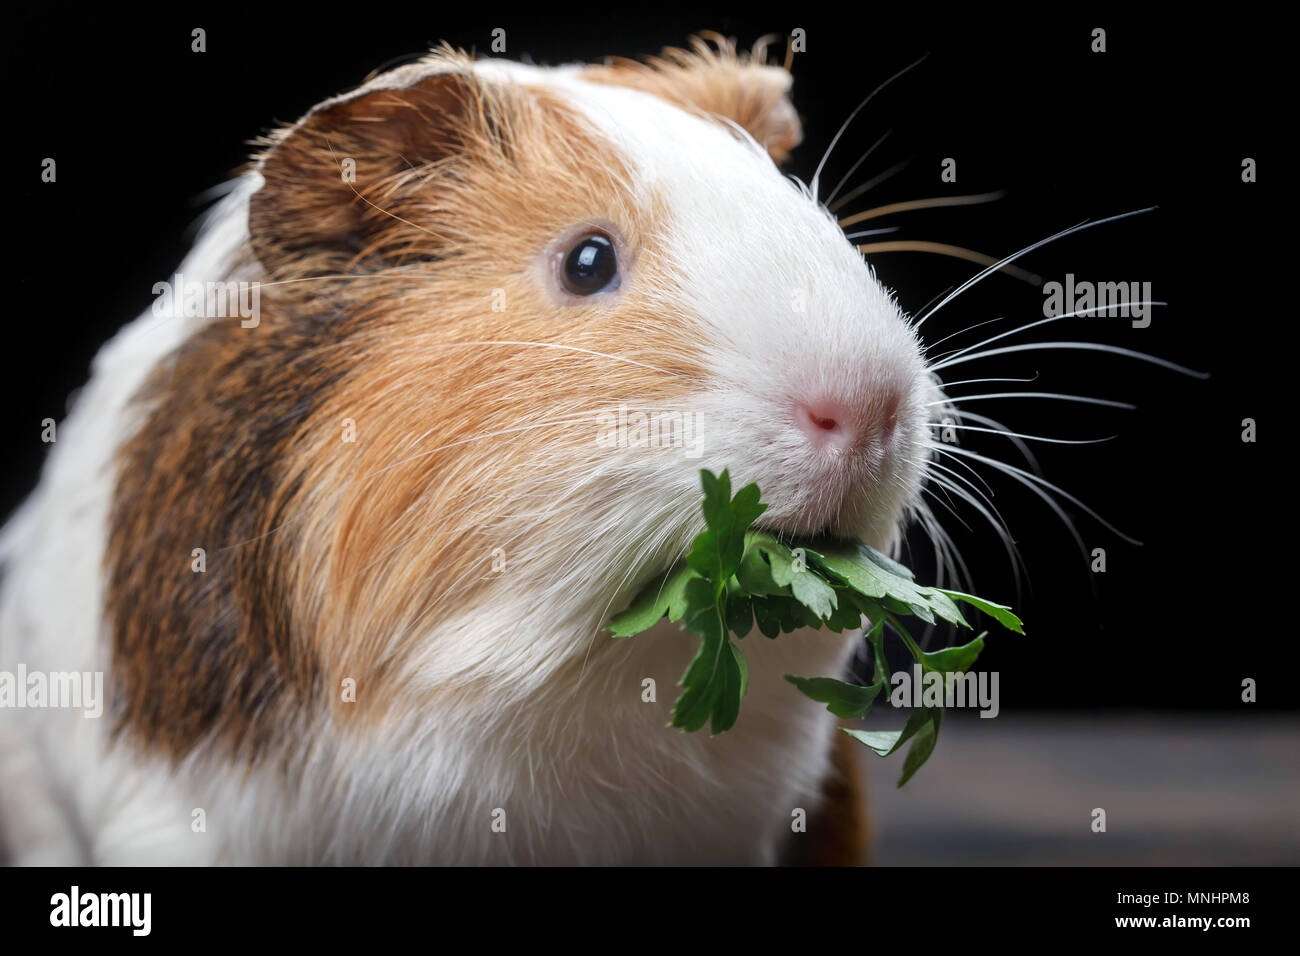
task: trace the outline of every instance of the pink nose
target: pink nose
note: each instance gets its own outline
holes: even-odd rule
[[[799,401],[795,407],[795,425],[815,447],[831,450],[859,448],[869,442],[888,440],[896,427],[898,400],[895,395],[881,401],[871,403],[869,407],[857,408],[835,400]]]
[[[811,435],[820,439],[825,439],[837,434],[843,434],[848,416],[845,409],[836,403],[830,402],[818,402],[810,404],[802,404],[798,407],[800,426]]]

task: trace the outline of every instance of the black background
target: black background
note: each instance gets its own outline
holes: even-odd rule
[[[911,213],[871,224],[902,226],[896,237],[951,242],[1001,256],[1076,223],[1153,205],[1158,211],[1080,234],[1028,256],[1021,264],[1045,277],[1151,282],[1155,298],[1169,302],[1143,331],[1118,318],[1069,320],[1012,340],[1085,339],[1143,351],[1211,373],[1205,382],[1118,357],[1080,352],[1011,356],[955,368],[950,378],[1040,375],[1027,389],[1078,393],[1136,403],[1134,412],[1027,400],[972,405],[1020,431],[1066,438],[1120,437],[1098,446],[1035,446],[1046,474],[1145,545],[1130,546],[1067,504],[1088,545],[1107,549],[1108,573],[1092,575],[1065,529],[1036,497],[1008,480],[987,477],[1029,569],[1029,585],[1018,599],[1008,560],[993,534],[968,507],[959,509],[971,532],[946,515],[982,595],[1016,601],[1030,637],[996,634],[980,666],[1002,671],[1002,707],[1226,709],[1281,707],[1288,688],[1266,670],[1286,668],[1274,606],[1287,604],[1290,566],[1273,558],[1288,512],[1276,449],[1285,443],[1275,380],[1287,377],[1279,334],[1288,322],[1272,220],[1284,214],[1273,147],[1281,97],[1279,30],[1258,18],[1189,22],[1128,11],[943,13],[926,5],[860,14],[746,3],[743,14],[587,2],[514,13],[506,6],[311,5],[296,11],[230,4],[80,9],[51,4],[10,5],[5,35],[9,144],[3,152],[10,205],[3,511],[13,508],[35,481],[42,454],[40,419],[59,418],[102,341],[150,305],[152,283],[171,277],[185,250],[203,194],[246,160],[251,137],[439,41],[486,51],[494,27],[506,29],[509,56],[551,63],[650,53],[712,28],[749,43],[762,34],[805,29],[808,49],[794,60],[795,98],[807,135],[789,170],[806,182],[840,122],[880,82],[924,53],[930,57],[865,109],[828,162],[822,195],[886,128],[894,132],[848,185],[910,158],[906,169],[843,211],[927,196],[1009,190],[993,205]],[[1002,314],[1026,323],[1043,316],[1041,291],[995,275],[926,323],[929,341]],[[873,259],[880,277],[912,312],[978,268],[925,254],[888,254]],[[1007,442],[971,436],[965,445],[1014,462]],[[1258,679],[1260,703],[1241,704],[1240,681]],[[1260,421],[1260,443],[1239,440],[1244,417]],[[1260,183],[1241,183],[1241,160],[1259,161]],[[41,159],[57,158],[58,183],[40,182]],[[939,181],[942,158],[957,158],[957,183]],[[1090,53],[1091,29],[1108,32],[1108,52]],[[207,53],[190,52],[192,28],[207,30]],[[954,340],[961,345],[1012,326],[1010,321]],[[903,555],[925,578],[926,560],[915,552]]]

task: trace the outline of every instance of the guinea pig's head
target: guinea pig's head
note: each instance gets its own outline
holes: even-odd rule
[[[855,536],[887,549],[920,490],[934,393],[914,331],[825,207],[777,166],[802,138],[786,72],[728,46],[698,44],[655,61],[547,69],[440,52],[319,107],[268,143],[249,212],[253,248],[270,277],[262,309],[317,316],[322,348],[344,357],[296,451],[295,494],[313,509],[296,541],[317,618],[359,643],[428,630],[466,605],[509,622],[526,610],[596,623],[658,566],[676,559],[699,528],[699,468],[729,469],[736,485],[757,481],[770,508],[762,521],[781,532]],[[485,648],[440,658],[440,667],[481,665],[493,649]],[[355,625],[359,607],[374,618],[363,636]],[[340,422],[352,422],[355,441],[339,441]]]

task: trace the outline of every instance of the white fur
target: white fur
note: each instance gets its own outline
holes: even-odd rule
[[[318,724],[308,730],[291,768],[261,766],[246,776],[199,750],[177,768],[107,740],[108,722],[58,710],[0,712],[0,826],[20,862],[599,862],[770,863],[797,809],[813,810],[835,720],[783,680],[784,673],[838,675],[853,652],[857,636],[805,631],[770,642],[756,632],[743,641],[752,681],[736,728],[716,738],[667,729],[668,712],[696,640],[669,624],[617,643],[597,627],[643,581],[646,553],[670,561],[699,529],[697,468],[730,468],[738,483],[757,479],[779,522],[814,506],[833,465],[808,452],[791,423],[792,400],[890,386],[907,393],[898,451],[878,466],[852,531],[886,548],[919,480],[920,417],[928,394],[915,341],[894,305],[824,210],[779,173],[755,143],[641,92],[584,83],[575,72],[487,62],[476,67],[487,77],[550,85],[570,96],[671,200],[668,230],[689,301],[670,305],[696,318],[717,360],[713,385],[690,406],[705,421],[705,456],[612,456],[593,471],[558,477],[575,515],[574,548],[582,557],[558,569],[552,553],[535,564],[548,572],[529,576],[529,556],[541,543],[516,542],[523,577],[512,580],[513,599],[441,621],[418,644],[411,671],[428,692],[428,706],[399,716],[378,740]],[[123,416],[127,398],[193,327],[145,313],[105,347],[73,412],[61,426],[39,487],[0,538],[0,668],[107,671],[102,568],[115,450],[134,425]],[[258,182],[246,179],[223,205],[181,271],[198,281],[230,278],[228,265],[246,238],[247,198]],[[657,682],[657,703],[642,702],[643,679]],[[190,829],[195,808],[205,811],[206,833]],[[492,830],[496,810],[505,811],[506,832]]]
[[[195,320],[158,318],[150,309],[121,331],[96,356],[89,383],[79,394],[68,418],[59,425],[37,488],[0,535],[0,669],[12,670],[21,662],[31,671],[102,671],[110,693],[103,615],[103,562],[116,449],[131,430],[123,409],[148,372],[192,332]],[[179,804],[175,786],[160,767],[126,752],[108,752],[108,713],[98,719],[84,718],[80,709],[0,710],[0,823],[7,848],[20,862],[57,863],[92,861],[166,862],[190,859],[188,809]],[[222,203],[180,270],[201,281],[222,277],[246,237],[246,199],[257,183],[245,182]]]

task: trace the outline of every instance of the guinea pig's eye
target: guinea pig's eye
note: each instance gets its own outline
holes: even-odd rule
[[[591,233],[580,238],[565,256],[560,270],[562,283],[569,293],[579,296],[588,296],[596,293],[618,289],[620,282],[616,250],[610,238],[602,233]]]

